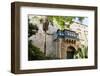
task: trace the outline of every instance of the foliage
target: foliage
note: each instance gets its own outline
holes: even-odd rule
[[[33,24],[28,22],[28,37],[32,36],[32,35],[37,33],[38,29],[37,25],[33,25]]]
[[[88,58],[88,47],[84,47],[84,58]]]
[[[28,44],[28,52],[29,50],[28,56],[29,60],[36,60],[45,59],[45,57],[43,53],[42,54],[42,50],[41,52],[39,47],[38,49],[37,47],[33,45],[31,41],[29,41]]]
[[[45,60],[54,59],[58,59],[50,56],[45,56],[44,53],[39,49],[41,48],[39,48],[34,45],[33,45],[31,40],[29,40],[28,43],[28,60]]]
[[[74,58],[76,59],[83,58],[81,59],[85,58],[88,58],[88,47],[85,47],[85,46],[81,48],[78,48],[77,52],[75,54]]]
[[[59,26],[61,30],[64,30],[66,25],[67,28],[70,28],[70,25],[75,21],[72,21],[76,18],[79,18],[77,19],[81,22],[80,23],[83,21],[84,17],[80,17],[68,16],[48,16],[49,23],[50,21],[52,25],[56,25],[55,24]]]
[[[49,23],[51,23],[54,27],[55,25],[59,27],[59,29],[63,30],[66,29],[65,27],[67,27],[68,29],[70,29],[70,25],[74,22],[75,19],[78,18],[78,20],[80,23],[82,23],[82,21],[84,20],[84,17],[78,17],[78,16],[76,17],[76,16],[46,16],[46,17],[43,16],[43,17],[41,16],[41,18],[40,17],[37,17],[37,20],[39,20],[39,22],[43,24],[43,30],[45,31],[46,29],[48,30],[47,28],[48,28]],[[46,27],[46,29],[44,29],[44,27]],[[45,19],[44,19],[45,18]],[[44,21],[45,20],[45,21]]]

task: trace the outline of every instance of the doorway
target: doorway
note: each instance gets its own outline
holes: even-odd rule
[[[66,55],[66,59],[74,59],[74,55],[76,50],[74,47],[70,46],[67,48]]]

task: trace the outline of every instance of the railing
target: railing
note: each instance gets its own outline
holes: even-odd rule
[[[65,30],[67,29],[61,30],[58,29],[57,32],[57,38],[69,38],[76,39],[80,39],[77,37],[79,37],[78,33],[74,32],[76,31]]]

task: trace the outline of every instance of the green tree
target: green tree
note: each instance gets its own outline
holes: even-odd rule
[[[75,59],[79,59],[88,58],[88,47],[84,47],[86,46],[79,48],[78,49],[75,54],[74,57]]]
[[[78,19],[81,24],[84,19],[84,17],[80,17],[70,16],[48,16],[49,23],[50,21],[52,25],[56,25],[55,24],[59,26],[61,30],[64,30],[65,29],[65,25],[68,29],[70,29],[70,25],[74,22],[74,19],[78,18]]]
[[[49,54],[49,56],[45,56],[44,53],[39,49],[41,48],[35,47],[37,46],[33,45],[31,40],[29,40],[28,43],[28,59],[29,61],[34,60],[45,60],[54,59],[58,59],[58,58],[50,56]]]
[[[28,60],[37,60],[46,59],[46,58],[43,53],[44,52],[40,51],[40,48],[37,48],[37,47],[33,45],[31,40],[29,40],[28,45],[28,52],[29,50],[28,55]]]
[[[29,23],[30,20],[28,18],[28,37],[32,37],[31,36],[36,34],[38,32],[38,28],[37,25],[35,25],[31,23]]]

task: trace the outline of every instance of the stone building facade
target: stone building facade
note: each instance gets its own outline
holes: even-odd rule
[[[88,45],[88,26],[86,25],[84,25],[76,22],[74,23],[70,26],[70,29],[74,31],[79,34],[79,39],[81,43],[81,45],[89,46]]]
[[[61,31],[59,32],[57,31],[57,35],[59,36],[57,38],[55,41],[56,42],[56,51],[57,53],[56,53],[58,58],[60,58],[60,59],[73,59],[74,58],[74,55],[76,51],[78,50],[80,44],[80,41],[79,42],[78,33],[75,32],[74,31],[70,31],[70,30],[64,30],[64,31]],[[62,33],[61,35],[60,33]],[[64,35],[63,35],[64,34]]]

